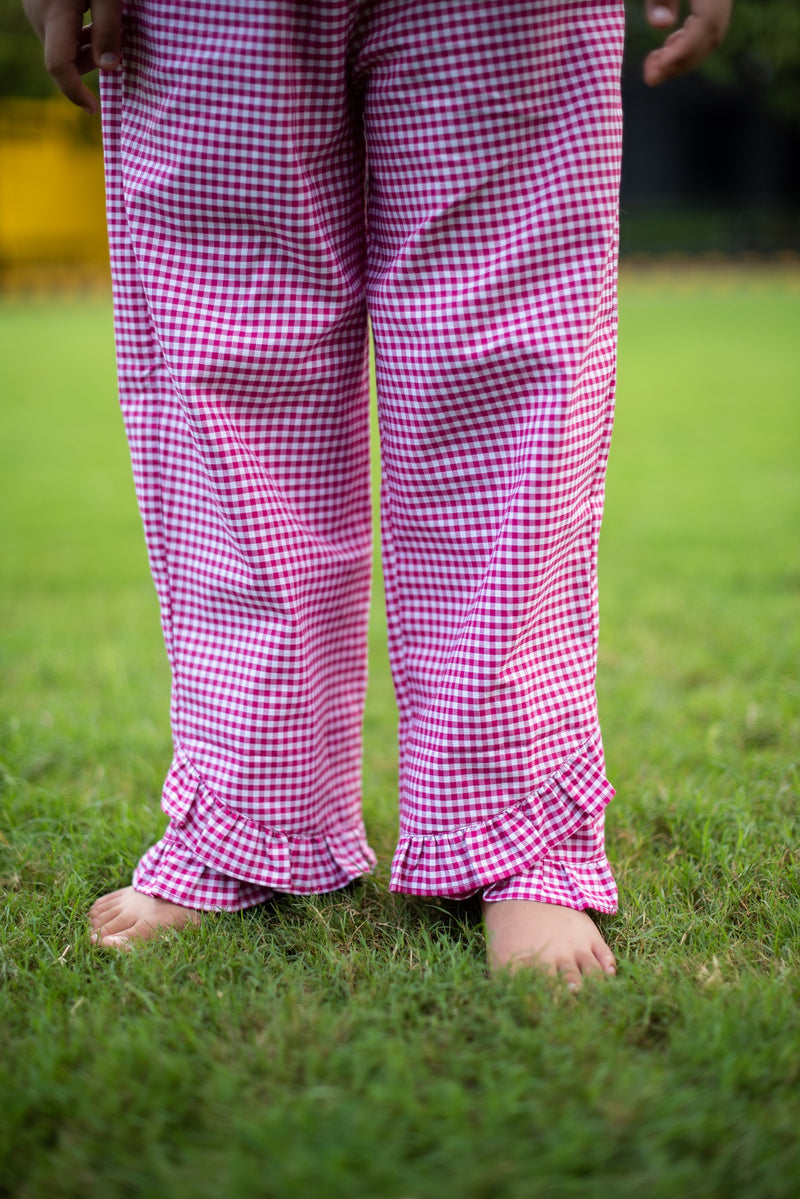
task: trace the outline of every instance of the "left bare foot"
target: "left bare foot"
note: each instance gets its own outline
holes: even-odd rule
[[[525,900],[505,900],[496,902],[482,902],[489,963],[492,972],[507,969],[513,971],[525,967],[538,969],[548,974],[562,976],[571,992],[580,990],[584,975],[595,974],[615,975],[616,971],[614,955],[603,939],[591,918],[584,912],[558,905]]]
[[[132,887],[126,887],[111,893],[97,900],[90,910],[90,921],[92,926],[91,943],[105,947],[129,950],[136,941],[146,940],[160,931],[170,928],[180,928],[190,924],[198,924],[201,918],[201,912],[138,892]]]

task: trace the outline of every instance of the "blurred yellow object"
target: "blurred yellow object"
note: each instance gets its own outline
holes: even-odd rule
[[[0,284],[10,283],[27,274],[51,271],[55,276],[67,277],[72,269],[78,277],[88,272],[108,274],[102,155],[99,119],[89,117],[60,98],[52,100],[5,100],[0,103]]]

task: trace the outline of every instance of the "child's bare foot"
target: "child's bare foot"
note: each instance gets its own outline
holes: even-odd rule
[[[113,892],[96,900],[90,911],[90,920],[92,927],[91,943],[127,951],[135,941],[145,940],[162,930],[200,923],[201,915],[199,911],[143,894],[129,886]]]
[[[614,955],[604,941],[591,918],[584,912],[558,905],[524,900],[505,900],[482,903],[490,969],[494,972],[507,968],[514,972],[521,967],[533,967],[549,974],[562,976],[570,990],[578,991],[582,984],[582,976],[595,973],[616,974]]]

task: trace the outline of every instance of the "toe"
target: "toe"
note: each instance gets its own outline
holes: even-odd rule
[[[559,970],[559,974],[566,986],[569,992],[576,993],[582,989],[583,982],[580,970],[573,964]]]
[[[595,954],[589,950],[576,954],[576,964],[579,971],[582,976],[601,973],[601,966]]]
[[[133,946],[130,937],[124,934],[116,934],[114,935],[105,935],[98,937],[96,936],[92,938],[93,943],[100,945],[105,948],[114,949],[124,952],[129,952]]]
[[[130,932],[134,922],[124,908],[107,913],[103,919],[98,921],[95,927],[95,933],[101,940],[107,937]]]
[[[594,956],[601,970],[606,974],[611,976],[616,975],[616,960],[611,950],[603,943],[596,948]]]
[[[124,909],[120,908],[119,905],[109,906],[99,912],[90,912],[90,921],[93,932],[98,933],[120,916]]]
[[[122,911],[116,918],[105,923],[91,939],[95,944],[99,944],[105,947],[128,951],[137,943],[148,939],[160,930],[160,926],[142,916],[138,917],[128,911]]]
[[[102,911],[108,907],[116,905],[123,899],[129,888],[123,888],[115,890],[100,897],[94,902],[90,910],[91,912]]]
[[[120,889],[98,898],[91,907],[89,911],[89,919],[92,926],[95,930],[99,928],[121,910],[124,904],[126,889]]]

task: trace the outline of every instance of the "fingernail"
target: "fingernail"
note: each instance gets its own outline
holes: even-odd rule
[[[101,67],[110,68],[116,65],[117,61],[117,58],[115,54],[110,52],[106,52],[100,56],[99,64]]]
[[[660,20],[672,20],[672,14],[670,9],[664,6],[657,6],[651,10],[651,19]]]

